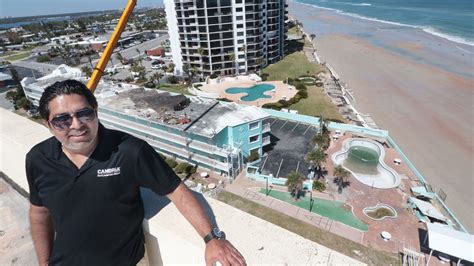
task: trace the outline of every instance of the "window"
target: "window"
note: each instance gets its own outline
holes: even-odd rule
[[[236,8],[236,12],[242,12],[243,10],[243,8],[239,7],[240,8]],[[237,1],[236,2],[237,4]]]
[[[258,141],[259,139],[259,135],[254,135],[256,136],[251,136],[249,139],[249,143],[253,143]]]
[[[259,128],[259,123],[258,121],[256,122],[250,123],[249,126],[249,130],[253,130]]]
[[[240,28],[238,29],[243,28],[243,24],[237,24],[237,28]]]
[[[241,0],[236,0],[235,3],[238,4],[244,2]]]
[[[243,20],[243,16],[238,16],[237,15],[236,20]]]
[[[239,45],[240,44],[243,44],[244,42],[244,40],[242,39],[237,41]]]
[[[244,34],[244,32],[237,32],[237,36],[243,36]]]

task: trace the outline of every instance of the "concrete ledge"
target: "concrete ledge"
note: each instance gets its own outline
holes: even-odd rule
[[[197,194],[198,198],[204,205],[211,219],[221,227],[235,246],[241,251],[249,264],[283,264],[287,263],[312,265],[321,264],[327,265],[331,264],[362,265],[362,263],[318,244],[277,226],[220,202],[211,198],[204,198],[201,194]],[[204,242],[174,206],[166,198],[158,196],[148,190],[142,189],[142,196],[145,206],[145,213],[144,228],[148,255],[151,265],[186,264],[204,264]],[[51,136],[47,128],[28,119],[0,108],[0,145],[1,149],[0,162],[0,171],[4,172],[17,186],[27,192],[28,188],[25,171],[24,160],[27,152],[37,143]]]

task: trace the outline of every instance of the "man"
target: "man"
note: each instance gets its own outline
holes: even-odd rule
[[[140,186],[149,188],[158,194],[167,196],[206,242],[205,255],[206,265],[218,261],[224,265],[245,265],[245,260],[241,255],[225,238],[217,228],[213,228],[202,207],[188,189],[149,144],[144,141],[122,132],[107,129],[100,124],[97,117],[97,102],[94,96],[82,83],[73,80],[61,81],[47,87],[40,100],[39,111],[46,125],[54,136],[33,147],[26,157],[26,170],[30,191],[30,218],[32,238],[40,265],[135,265],[144,257],[144,238],[141,224],[144,216],[143,204],[140,195]]]

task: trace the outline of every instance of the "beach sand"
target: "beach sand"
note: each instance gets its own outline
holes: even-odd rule
[[[310,8],[306,5],[290,2],[289,10],[304,26],[307,34],[316,34],[315,45],[320,58],[331,65],[354,95],[356,100],[355,105],[359,112],[370,115],[381,129],[386,129],[416,167],[433,187],[442,188],[447,195],[446,202],[470,232],[474,232],[474,215],[471,210],[474,203],[472,195],[474,190],[474,128],[474,86],[472,53],[474,49],[450,42],[423,32],[391,25],[343,16],[330,11]]]

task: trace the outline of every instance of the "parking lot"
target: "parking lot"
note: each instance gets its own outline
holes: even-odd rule
[[[263,151],[264,155],[259,169],[262,174],[267,175],[271,174],[275,177],[285,177],[291,172],[295,171],[307,177],[309,164],[305,161],[305,157],[312,147],[310,141],[313,135],[316,134],[317,130],[314,126],[286,120],[271,118],[265,121],[264,123],[271,123],[271,144],[265,147]]]

